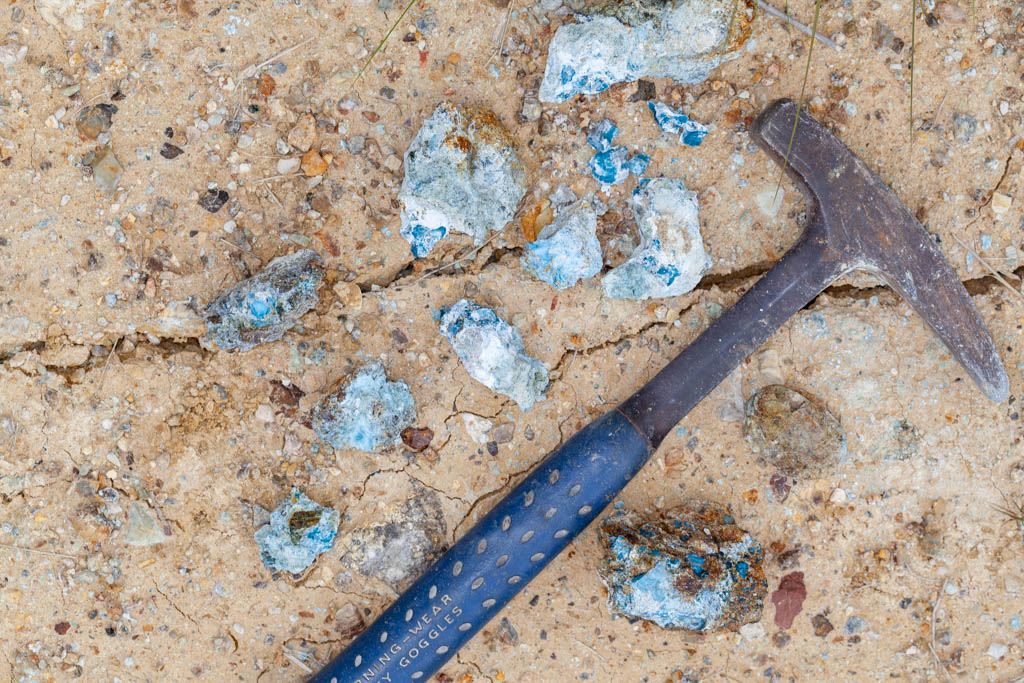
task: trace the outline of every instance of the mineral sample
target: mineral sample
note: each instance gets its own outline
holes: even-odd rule
[[[414,400],[405,381],[388,381],[383,366],[376,361],[361,367],[342,389],[320,400],[311,412],[311,423],[315,436],[335,448],[350,448],[374,453],[400,442],[403,430],[412,425],[416,418]]]
[[[355,529],[342,542],[347,549],[341,559],[342,563],[363,575],[372,577],[385,583],[397,591],[403,590],[444,551],[446,541],[447,527],[438,494],[433,491],[417,486],[413,496],[396,506],[388,507],[379,522],[371,526]]]
[[[249,350],[262,343],[275,341],[281,338],[287,330],[295,326],[303,315],[314,307],[318,301],[317,288],[325,273],[318,255],[309,249],[273,259],[260,273],[238,283],[220,294],[209,303],[204,313],[208,325],[205,339],[221,349]]]
[[[744,436],[753,453],[784,474],[794,477],[816,474],[833,465],[845,454],[846,447],[845,436],[839,420],[815,397],[779,384],[773,384],[764,387],[749,398],[745,406]]]
[[[626,262],[609,271],[602,280],[604,294],[611,298],[645,299],[677,296],[693,289],[711,265],[710,256],[705,252],[700,232],[697,196],[678,179],[659,178],[641,181],[630,199],[640,234],[640,244]]]
[[[756,622],[760,619],[767,588],[762,562],[763,552],[759,544],[747,533],[738,527],[726,510],[712,503],[696,501],[669,511],[663,517],[647,517],[632,511],[616,512],[601,524],[599,536],[605,554],[598,573],[609,590],[609,604],[612,612],[621,616],[645,619],[662,627],[704,632],[739,629],[744,624]]]
[[[681,142],[685,145],[693,147],[699,146],[709,131],[708,127],[691,119],[686,115],[673,109],[664,103],[656,102],[648,102],[648,106],[658,126],[665,132],[678,134]]]
[[[597,152],[589,161],[589,168],[593,177],[604,186],[616,184],[624,181],[631,173],[638,176],[643,174],[650,160],[649,156],[642,154],[629,157],[627,148],[620,146],[613,146],[612,141],[619,129],[608,119],[603,119],[592,126],[586,142]]]
[[[537,96],[541,101],[562,102],[578,94],[596,94],[616,83],[633,81],[643,77],[670,77],[680,83],[690,84],[702,82],[714,68],[731,58],[750,34],[749,16],[743,3],[737,9],[732,41],[730,38],[730,20],[735,4],[727,0],[651,0],[643,3],[614,0],[595,0],[576,23],[561,25],[550,42],[544,77]]]
[[[537,239],[524,245],[526,253],[521,262],[525,269],[543,281],[558,289],[569,288],[581,279],[595,276],[602,267],[601,247],[596,235],[597,217],[589,202],[581,201],[569,208],[562,210],[551,224],[542,229]]]
[[[456,106],[443,102],[423,124],[405,154],[405,174],[399,197],[401,205],[401,233],[410,243],[413,256],[423,257],[451,230],[471,235],[478,245],[489,232],[503,228],[512,218],[526,190],[525,168],[519,157],[514,140],[495,114],[487,110]]]
[[[324,507],[311,500],[297,488],[293,488],[291,494],[271,513],[269,522],[257,530],[254,535],[264,565],[269,569],[300,573],[310,566],[317,556],[329,550],[333,545],[339,522],[339,514],[336,510]]]
[[[494,311],[466,300],[461,300],[442,313],[440,331],[451,343],[470,376],[495,391],[513,398],[523,411],[531,409],[535,402],[543,398],[548,384],[548,371],[539,361],[526,355],[521,335],[518,330],[499,318]]]
[[[135,500],[129,508],[127,529],[124,541],[129,545],[138,547],[158,544],[170,539],[165,536],[157,521],[150,515],[146,507],[141,503]]]

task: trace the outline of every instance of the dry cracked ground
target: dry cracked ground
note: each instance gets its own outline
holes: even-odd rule
[[[757,195],[773,188],[779,173],[746,134],[753,116],[775,97],[798,95],[808,40],[779,22],[759,16],[746,48],[705,83],[684,88],[655,78],[655,95],[713,126],[701,148],[683,148],[656,129],[635,83],[552,107],[534,99],[551,34],[568,16],[521,0],[500,8],[477,0],[419,2],[360,81],[351,78],[398,13],[367,2],[14,0],[0,13],[0,360],[0,678],[18,681],[301,680],[373,619],[428,557],[450,543],[563,438],[625,397],[704,329],[794,242],[805,214],[803,199],[789,182],[775,217],[759,209]],[[765,548],[770,587],[791,570],[804,572],[808,596],[791,629],[779,630],[770,603],[753,632],[696,636],[612,618],[596,571],[599,555],[593,531],[585,533],[439,674],[437,681],[932,680],[1009,681],[1023,673],[1024,541],[1021,528],[993,508],[1021,491],[1024,472],[1016,398],[1022,384],[1021,295],[1000,283],[968,248],[1018,286],[1021,233],[1022,12],[1017,4],[923,5],[918,19],[913,134],[909,122],[910,4],[825,0],[820,25],[844,50],[816,46],[807,92],[808,106],[876,170],[938,239],[989,326],[1009,372],[1012,397],[1002,405],[989,404],[907,304],[868,277],[849,278],[815,299],[688,416],[619,500],[636,509],[668,508],[693,495],[726,504]],[[635,303],[602,299],[597,278],[558,293],[522,272],[520,218],[479,250],[458,235],[416,262],[399,234],[396,197],[405,149],[423,119],[444,99],[493,108],[520,142],[533,187],[520,210],[530,216],[558,183],[594,193],[583,129],[606,115],[623,129],[618,142],[653,156],[648,174],[681,177],[701,195],[702,230],[715,264],[699,288],[677,299]],[[302,245],[316,249],[331,268],[318,305],[282,340],[239,355],[202,347],[200,309],[219,290]],[[849,441],[846,456],[819,479],[797,481],[785,499],[741,439],[742,402],[757,386],[778,377],[821,398],[841,419]],[[314,440],[304,418],[310,405],[361,362],[376,358],[409,384],[433,444],[421,453],[332,451]],[[435,311],[463,297],[491,306],[523,332],[527,349],[552,371],[547,399],[527,413],[470,379],[436,328]],[[337,545],[300,579],[270,573],[259,560],[253,530],[294,485],[343,513]],[[635,241],[625,185],[612,191],[599,231],[608,263],[621,262]],[[137,505],[156,520],[165,542],[138,548],[125,544],[128,512]],[[75,125],[83,106],[116,106],[108,130]],[[124,170],[115,190],[104,191],[102,158],[108,146]],[[215,214],[198,203],[212,189],[227,200]],[[810,20],[814,8],[806,0],[788,5],[795,17]],[[381,539],[401,539],[402,556],[378,552]]]

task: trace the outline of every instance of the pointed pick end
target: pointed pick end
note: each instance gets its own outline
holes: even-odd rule
[[[974,378],[979,387],[986,396],[994,402],[1001,403],[1007,400],[1009,396],[1009,380],[1003,364],[996,355],[996,361],[994,365],[986,369],[983,375],[977,376]]]

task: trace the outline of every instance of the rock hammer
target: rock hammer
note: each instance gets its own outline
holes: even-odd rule
[[[761,113],[752,126],[751,135],[800,188],[806,199],[809,222],[795,245],[731,307],[642,388],[609,413],[589,424],[549,455],[347,647],[310,680],[319,683],[365,683],[426,681],[602,512],[647,461],[678,421],[789,319],[844,273],[857,269],[872,272],[902,296],[933,330],[989,399],[1000,403],[1008,397],[1009,381],[992,339],[964,287],[932,238],[884,182],[841,141],[790,100],[778,100]],[[788,159],[784,162],[795,120],[799,116]]]

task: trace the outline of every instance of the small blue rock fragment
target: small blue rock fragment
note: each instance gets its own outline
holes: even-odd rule
[[[708,127],[690,119],[687,115],[677,111],[663,103],[650,101],[648,105],[658,126],[665,132],[678,134],[681,142],[685,145],[693,147],[699,146],[709,131]]]
[[[405,154],[405,174],[399,196],[401,207],[401,234],[409,242],[413,255],[418,258],[427,255],[439,241],[452,231],[468,234],[479,245],[490,231],[502,229],[512,218],[526,190],[526,171],[518,155],[516,142],[495,114],[487,110],[442,103],[423,124]]]
[[[525,245],[526,254],[521,260],[523,267],[541,280],[558,289],[570,288],[581,279],[591,277],[599,273],[603,264],[600,244],[596,235],[597,217],[589,202],[581,201],[559,212],[553,222],[542,230],[536,240]]]
[[[727,510],[713,503],[695,501],[667,512],[664,517],[647,517],[630,510],[617,512],[603,521],[598,534],[605,553],[598,573],[609,590],[609,606],[614,614],[648,620],[662,627],[703,632],[738,630],[740,626],[760,620],[767,589],[761,547],[751,536],[738,527]]]
[[[333,546],[340,519],[338,511],[320,505],[310,499],[297,488],[293,488],[291,494],[271,513],[269,522],[255,532],[254,537],[260,551],[261,560],[268,569],[286,571],[297,574],[307,569],[319,555],[329,550]]]
[[[638,176],[643,174],[650,160],[649,156],[641,154],[636,155],[630,158],[625,147],[612,145],[612,141],[618,132],[618,128],[607,118],[593,124],[587,137],[587,142],[596,152],[589,162],[589,168],[593,177],[604,186],[616,184],[624,181],[631,173]]]
[[[654,2],[622,2],[618,0],[603,0],[589,3],[585,14],[576,14],[577,22],[561,25],[550,42],[544,76],[538,94],[539,100],[546,102],[563,102],[577,94],[596,94],[616,83],[633,81],[645,77],[669,77],[680,83],[698,83],[706,79],[710,72],[725,60],[733,58],[745,38],[729,41],[733,6],[729,0],[658,0]]]
[[[464,299],[441,313],[440,332],[447,338],[462,361],[469,375],[489,388],[513,398],[523,412],[531,409],[536,401],[543,399],[549,382],[548,373],[543,364],[525,353],[521,334],[517,329],[500,319],[494,311]]]
[[[296,325],[301,317],[318,303],[317,289],[325,274],[320,257],[312,250],[307,249],[273,259],[262,271],[222,292],[207,305],[204,313],[207,323],[207,333],[204,338],[221,349],[249,350],[260,344],[279,340],[285,332]]]
[[[398,443],[403,430],[413,424],[416,418],[414,400],[405,381],[388,381],[383,366],[378,362],[371,362],[361,367],[341,390],[325,397],[318,402],[311,412],[311,425],[316,437],[335,448],[350,448],[374,453]]]

